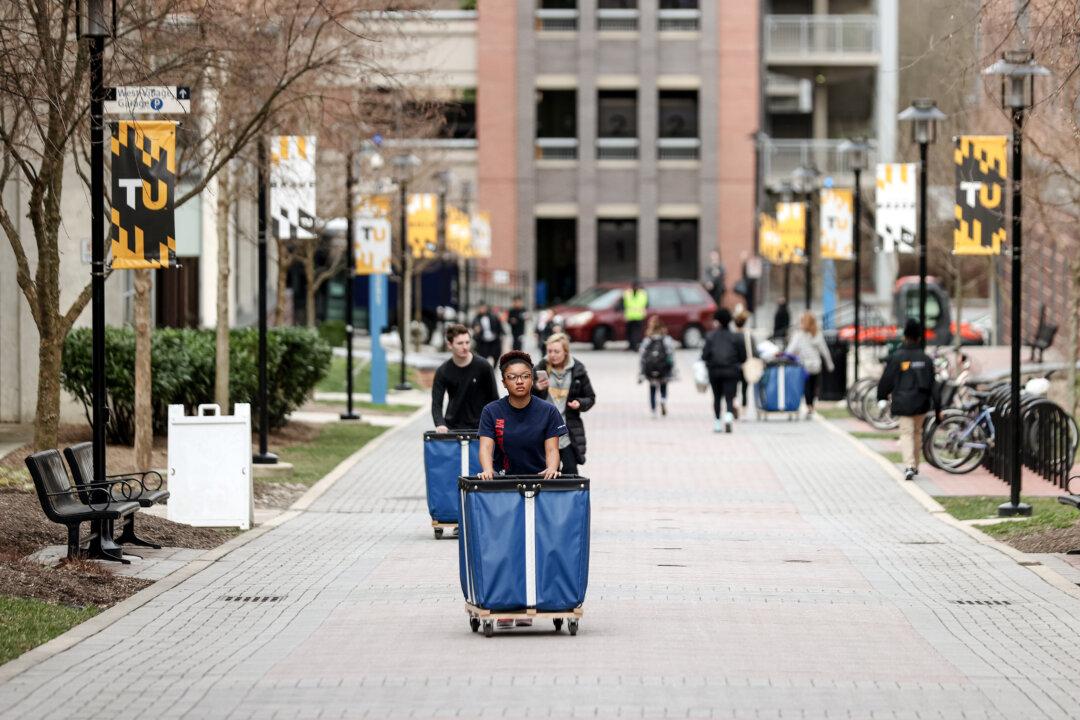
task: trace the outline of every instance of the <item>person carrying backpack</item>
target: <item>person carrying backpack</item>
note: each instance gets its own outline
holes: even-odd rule
[[[673,378],[675,369],[675,341],[668,335],[666,327],[658,316],[654,315],[648,318],[646,329],[646,336],[641,348],[639,367],[639,382],[647,381],[649,385],[649,400],[652,417],[657,418],[657,393],[660,397],[660,414],[667,416],[668,382]]]
[[[735,398],[743,364],[747,358],[745,341],[741,334],[731,331],[730,326],[732,319],[731,312],[725,308],[721,308],[713,314],[718,326],[707,336],[701,358],[707,366],[713,394],[714,432],[731,432],[734,420]],[[721,411],[725,402],[727,409],[722,419]]]
[[[924,334],[923,327],[916,319],[908,319],[903,332],[903,343],[889,358],[877,388],[877,397],[880,403],[891,399],[891,414],[899,420],[901,453],[905,467],[905,480],[912,480],[918,474],[919,460],[922,453],[923,425],[927,413],[938,408],[938,398],[935,392],[935,375],[933,362],[920,346],[920,341]]]

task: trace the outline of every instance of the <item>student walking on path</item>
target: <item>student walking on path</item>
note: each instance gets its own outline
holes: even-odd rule
[[[744,328],[752,315],[744,309],[740,310],[737,306],[733,321],[735,326],[736,332],[742,335],[748,358],[753,355],[751,343],[752,341],[749,332]],[[740,369],[739,381],[737,393],[740,407],[745,410],[748,405],[748,390],[749,384],[744,372]],[[738,417],[738,411],[735,416]]]
[[[473,333],[477,343],[477,354],[486,359],[490,360],[493,365],[497,364],[502,351],[503,325],[497,314],[491,310],[486,303],[481,303],[472,322]]]
[[[659,393],[659,408],[662,415],[667,416],[668,383],[675,375],[675,340],[668,335],[667,330],[659,316],[654,315],[649,317],[646,328],[646,336],[642,346],[639,362],[639,382],[649,382],[649,401],[652,417],[657,418],[657,396]]]
[[[559,438],[559,448],[562,474],[576,474],[579,466],[586,462],[586,435],[581,415],[595,405],[595,394],[585,366],[570,355],[569,337],[562,333],[551,335],[546,341],[546,358],[535,366],[532,394],[553,404],[564,418],[569,433]]]
[[[522,296],[515,296],[512,302],[512,306],[508,313],[508,317],[507,322],[509,326],[512,340],[512,350],[523,350],[523,344],[522,340],[525,332],[526,320],[526,312]]]
[[[930,358],[920,346],[920,340],[923,336],[923,327],[917,320],[909,319],[904,328],[902,345],[890,356],[877,388],[877,397],[880,403],[891,399],[891,414],[899,420],[901,454],[905,467],[905,480],[911,480],[918,474],[919,462],[922,453],[923,425],[927,413],[937,409],[937,398],[934,392],[934,367]]]
[[[447,346],[453,355],[437,369],[432,386],[432,418],[437,431],[444,434],[451,429],[463,429],[474,430],[478,428],[482,411],[487,404],[499,398],[492,367],[484,359],[472,354],[470,331],[463,325],[454,323],[448,326],[445,334]],[[448,394],[449,401],[444,412],[444,401]]]
[[[623,292],[623,312],[629,349],[636,352],[639,348],[641,340],[644,321],[647,313],[648,303],[648,293],[641,285],[639,281],[634,281],[631,287]]]
[[[785,352],[797,358],[803,367],[806,374],[804,389],[804,398],[807,409],[807,419],[812,418],[814,411],[814,404],[817,397],[823,363],[831,373],[835,369],[829,349],[818,327],[817,321],[813,313],[807,311],[801,317],[799,329],[792,335]]]
[[[730,311],[721,307],[714,316],[718,326],[707,336],[701,358],[707,366],[713,395],[714,432],[731,432],[734,420],[735,406],[735,398],[742,365],[747,357],[745,342],[742,336],[730,329],[732,318]],[[726,412],[722,414],[723,406],[726,402]]]

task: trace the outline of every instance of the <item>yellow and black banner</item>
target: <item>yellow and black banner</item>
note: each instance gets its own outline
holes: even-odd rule
[[[1006,236],[1005,221],[1005,193],[1007,170],[1007,138],[1003,136],[959,136],[954,153],[956,173],[956,193],[954,237],[954,255],[999,255]]]
[[[165,269],[176,266],[176,250],[174,210],[176,179],[176,124],[171,121],[122,121],[114,123],[111,144],[112,166],[112,202],[111,215],[112,267],[116,269]]]

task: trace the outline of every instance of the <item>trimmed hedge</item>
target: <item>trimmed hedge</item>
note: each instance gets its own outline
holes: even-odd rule
[[[213,330],[159,328],[152,332],[152,402],[155,434],[165,434],[169,404],[183,404],[190,413],[201,403],[214,402],[215,338]],[[304,328],[286,327],[269,329],[268,337],[269,420],[273,428],[284,426],[288,414],[303,404],[329,369],[332,352],[330,347],[315,331]],[[109,413],[107,433],[110,442],[132,444],[134,440],[134,383],[135,337],[132,328],[108,327],[106,331],[106,373]],[[253,414],[257,411],[258,376],[257,367],[258,333],[256,329],[239,329],[230,331],[230,398],[233,403],[251,403]],[[92,377],[91,333],[89,328],[79,328],[69,333],[64,346],[61,374],[61,385],[82,402],[90,420]]]

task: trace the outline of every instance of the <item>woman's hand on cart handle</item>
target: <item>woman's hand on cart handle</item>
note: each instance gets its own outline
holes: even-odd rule
[[[494,470],[483,470],[477,474],[477,478],[481,480],[492,480],[494,476]]]
[[[438,425],[435,429],[436,433],[445,434],[449,432],[448,426],[444,425]]]

